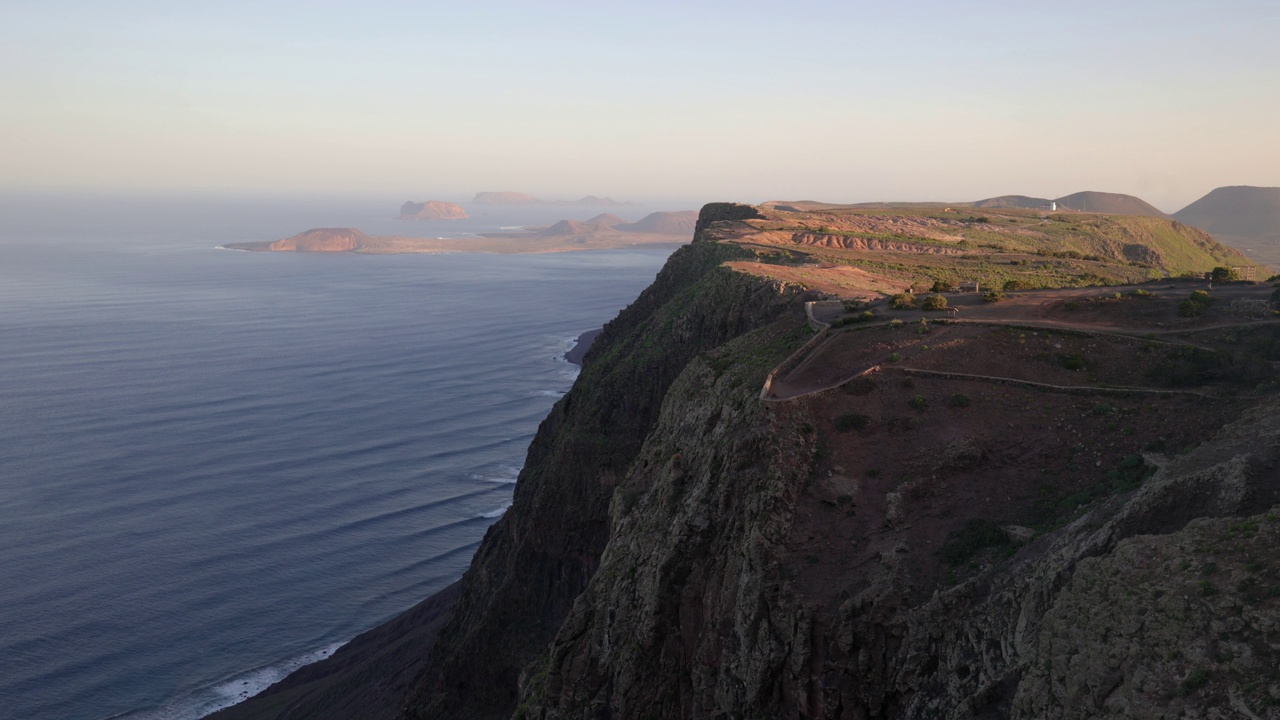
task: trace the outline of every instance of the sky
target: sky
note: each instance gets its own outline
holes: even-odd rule
[[[522,2],[477,0],[466,2],[77,2],[0,0],[0,191],[336,195],[458,200],[483,190],[517,190],[549,198],[606,195],[621,199],[766,200],[968,200],[1011,193],[1053,197],[1088,189],[1135,194],[1171,212],[1220,185],[1280,186],[1280,3],[1236,0],[1036,3],[966,0],[918,2]]]

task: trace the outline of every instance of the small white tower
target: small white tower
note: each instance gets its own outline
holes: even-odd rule
[[[1050,204],[1050,210],[1056,213],[1057,209],[1057,205],[1056,201],[1051,201]]]

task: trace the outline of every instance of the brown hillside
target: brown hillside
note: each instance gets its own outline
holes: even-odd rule
[[[1123,194],[1086,191],[1062,197],[1057,199],[1059,209],[1110,215],[1134,215],[1158,217],[1167,217],[1167,215],[1155,207],[1136,197]]]
[[[296,251],[301,252],[348,252],[358,250],[369,243],[370,237],[355,228],[317,228],[271,243],[267,250],[274,252]]]
[[[1047,209],[1052,201],[1048,199],[1017,195],[1006,195],[978,201],[972,204],[976,208],[998,208]]]
[[[655,212],[648,215],[637,222],[620,225],[617,229],[629,232],[639,232],[669,235],[692,235],[697,221],[698,211],[679,211],[677,212]]]
[[[442,220],[465,219],[469,217],[465,210],[456,203],[429,200],[421,203],[407,202],[402,205],[399,218],[403,220]]]
[[[1218,188],[1173,215],[1175,219],[1215,234],[1248,237],[1280,239],[1280,187],[1262,187],[1237,186]]]
[[[594,228],[586,223],[574,220],[567,219],[559,221],[555,224],[536,233],[537,235],[546,237],[561,236],[574,236],[591,234]]]
[[[584,221],[584,224],[592,228],[599,230],[611,229],[627,223],[624,219],[612,213],[604,213]]]

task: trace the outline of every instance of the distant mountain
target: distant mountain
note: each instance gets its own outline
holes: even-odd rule
[[[601,197],[590,195],[574,200],[546,201],[524,193],[505,191],[501,192],[478,192],[472,200],[472,204],[487,205],[549,205],[572,206],[608,207],[623,206],[629,204],[609,197]]]
[[[536,232],[536,235],[544,237],[557,237],[580,236],[590,235],[598,229],[581,221],[566,219],[558,222],[551,226]]]
[[[1139,198],[1130,195],[1090,191],[1085,191],[1062,197],[1057,199],[1058,209],[1110,215],[1134,215],[1156,217],[1168,217],[1165,213]]]
[[[1004,209],[1009,208],[1036,209],[1048,209],[1052,200],[1044,198],[1040,198],[1018,195],[1006,195],[978,201],[971,205],[976,208]]]
[[[505,191],[499,192],[477,192],[471,204],[486,205],[519,205],[542,204],[540,200],[524,193]]]
[[[347,252],[357,250],[367,245],[370,240],[369,236],[355,228],[316,228],[270,244],[266,249],[273,252],[295,251],[300,252]]]
[[[977,209],[1000,209],[1013,208],[1047,210],[1052,203],[1056,202],[1058,210],[1073,211],[1112,215],[1132,215],[1156,217],[1168,217],[1165,213],[1139,198],[1130,195],[1092,191],[1084,191],[1061,197],[1055,200],[1021,195],[1008,195],[985,199],[969,204]]]
[[[627,223],[624,219],[612,213],[604,213],[585,221],[584,224],[598,230],[611,229]]]
[[[399,218],[403,220],[444,220],[465,219],[469,217],[465,210],[459,205],[455,203],[429,200],[421,203],[407,202],[402,205]]]
[[[1244,237],[1258,237],[1275,238],[1280,237],[1280,187],[1235,186],[1218,188],[1173,215],[1175,219],[1215,234]]]
[[[612,207],[621,206],[627,204],[609,197],[600,197],[589,195],[572,202],[568,203],[569,204],[587,206]]]
[[[1273,187],[1232,186],[1218,188],[1173,215],[1173,219],[1209,232],[1220,241],[1237,248],[1257,260],[1280,267],[1280,188]]]
[[[698,216],[698,211],[678,211],[676,212],[655,212],[648,215],[636,222],[619,225],[615,229],[631,232],[639,232],[656,234],[692,236]]]

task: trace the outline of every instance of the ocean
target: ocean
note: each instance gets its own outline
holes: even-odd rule
[[[507,508],[527,447],[540,421],[577,374],[561,357],[576,336],[609,320],[650,282],[673,247],[541,255],[397,255],[261,254],[216,249],[228,242],[278,239],[315,226],[355,226],[372,233],[454,235],[595,213],[574,208],[493,210],[461,224],[396,224],[394,203],[90,198],[0,197],[0,718],[80,720],[197,718],[259,689],[460,578],[487,527]],[[630,207],[620,214],[632,221],[651,208]]]

